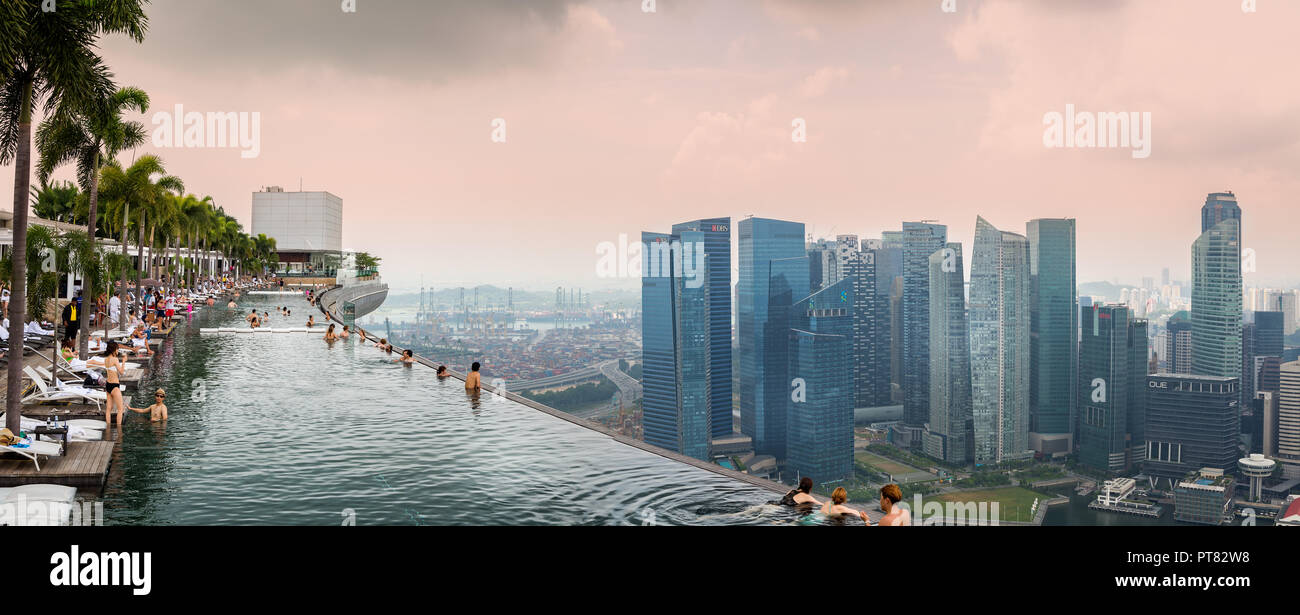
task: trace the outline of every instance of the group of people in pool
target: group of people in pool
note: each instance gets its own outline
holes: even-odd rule
[[[857,516],[867,525],[872,525],[867,513],[847,506],[848,494],[844,487],[837,487],[832,493],[830,498],[823,503],[811,494],[815,483],[809,476],[801,477],[798,488],[790,491],[781,499],[781,504],[791,506],[808,513],[814,512],[814,508],[821,507],[816,511],[827,518],[836,519]],[[911,526],[911,514],[906,508],[896,505],[903,499],[901,488],[896,484],[887,484],[880,489],[880,508],[887,514],[875,525],[886,526]]]
[[[114,410],[116,410],[117,426],[123,425],[125,410],[149,414],[152,422],[166,421],[168,417],[168,410],[165,403],[166,391],[160,388],[155,391],[153,404],[145,408],[129,407],[124,403],[120,379],[125,373],[125,364],[118,355],[120,346],[115,340],[108,340],[101,356],[102,364],[106,371],[105,378],[105,390],[107,394],[105,409],[105,421],[111,428],[113,424]]]
[[[351,338],[351,330],[349,325],[343,325],[341,331],[336,330],[336,323],[329,323],[323,338],[327,343]],[[410,365],[416,362],[413,351],[409,349],[404,349],[399,358],[392,361]],[[385,338],[381,338],[372,345],[391,355],[394,350],[393,345]],[[369,340],[364,330],[357,328],[357,334],[361,344],[368,344]]]

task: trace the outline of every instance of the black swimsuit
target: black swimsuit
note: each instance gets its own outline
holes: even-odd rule
[[[120,383],[110,382],[106,384],[106,393],[111,394],[116,388],[120,387]]]

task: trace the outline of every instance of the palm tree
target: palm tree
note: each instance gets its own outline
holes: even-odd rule
[[[138,146],[146,140],[146,130],[140,122],[122,120],[123,111],[134,110],[144,114],[150,105],[148,95],[140,89],[128,87],[114,90],[109,96],[93,100],[82,108],[69,104],[62,105],[56,114],[42,123],[38,129],[36,139],[40,160],[37,173],[44,182],[58,165],[73,161],[77,162],[77,178],[88,198],[87,226],[90,242],[90,250],[94,250],[99,225],[97,208],[99,192],[100,169],[103,161],[113,160],[120,151]],[[83,360],[87,359],[90,328],[89,318],[81,320],[81,333],[79,341],[79,356]]]
[[[81,195],[76,185],[69,182],[57,182],[51,185],[42,180],[40,187],[32,189],[32,209],[36,216],[47,219],[53,220],[74,221],[77,215],[78,201]]]
[[[111,160],[102,170],[102,192],[111,209],[120,208],[121,212],[118,225],[122,239],[122,256],[126,258],[128,231],[131,225],[131,204],[136,203],[140,208],[151,203],[166,191],[183,192],[183,182],[174,176],[167,175],[161,159],[153,155],[144,155],[124,170],[116,160]],[[119,289],[120,312],[119,319],[125,315],[127,308],[125,298],[125,270],[124,266],[119,279],[123,283]],[[143,219],[139,226],[143,238]],[[162,176],[155,182],[153,178],[156,174]]]
[[[125,33],[137,42],[142,41],[148,25],[140,0],[115,0],[111,2],[61,2],[55,11],[47,11],[48,3],[38,0],[5,0],[0,15],[0,62],[0,78],[0,164],[15,163],[13,214],[13,285],[9,314],[11,339],[21,340],[25,320],[27,252],[27,212],[30,186],[33,110],[43,101],[48,110],[63,103],[80,104],[92,100],[110,90],[109,74],[97,52],[98,39],[106,33]],[[14,359],[7,365],[6,425],[15,432],[19,429],[21,414],[20,396],[23,361]]]
[[[184,232],[191,260],[189,281],[192,286],[197,281],[198,267],[198,257],[195,251],[198,245],[200,234],[205,232],[212,219],[212,197],[206,196],[201,200],[192,195],[187,195],[181,204],[182,228]]]

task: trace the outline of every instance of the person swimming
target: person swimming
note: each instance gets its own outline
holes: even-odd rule
[[[308,322],[307,320],[306,325],[307,327],[311,327],[315,326],[314,315],[309,315]]]
[[[805,476],[800,479],[798,487],[788,492],[781,500],[780,504],[789,506],[812,505],[819,505],[823,504],[810,494],[814,486],[813,481],[810,477]]]
[[[864,512],[845,506],[848,499],[848,494],[846,489],[842,487],[837,487],[832,493],[831,499],[822,505],[820,512],[828,518],[839,518],[850,515],[858,516],[869,523]]]
[[[328,328],[324,336],[324,341],[331,342],[336,340],[337,336],[335,333],[335,324],[331,323]]]
[[[164,389],[160,388],[155,391],[155,403],[146,408],[142,408],[128,407],[131,411],[150,414],[150,422],[166,421],[168,417],[168,409],[164,402],[166,397],[166,393]]]
[[[394,360],[394,362],[399,362],[408,365],[413,364],[415,361],[412,350],[407,349],[402,352],[402,356],[399,358]]]
[[[339,338],[343,339],[347,339],[350,335],[349,330],[349,325],[344,325],[340,334],[339,333]]]
[[[911,512],[897,504],[903,499],[901,488],[896,484],[887,484],[880,489],[881,500],[880,504],[881,508],[886,514],[877,525],[884,526],[911,526]]]
[[[447,369],[445,365],[440,365],[436,370],[436,375],[439,379],[448,378],[451,374]]]
[[[480,366],[480,362],[472,362],[470,373],[467,376],[465,382],[465,388],[468,390],[478,391],[481,387]]]

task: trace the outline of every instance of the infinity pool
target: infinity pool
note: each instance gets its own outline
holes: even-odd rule
[[[166,425],[151,424],[135,413],[114,437],[121,439],[103,498],[106,524],[257,525],[571,525],[575,524],[742,525],[793,524],[791,512],[768,503],[780,495],[625,445],[606,436],[487,393],[473,400],[458,380],[437,381],[430,368],[392,363],[394,357],[352,339],[327,345],[319,333],[247,334],[198,334],[199,327],[238,326],[251,307],[273,312],[277,305],[291,305],[293,318],[271,317],[270,327],[301,326],[314,310],[298,297],[241,298],[239,311],[216,307],[203,309],[161,346],[163,354],[136,394],[137,407],[156,386],[167,388],[170,419]]]

